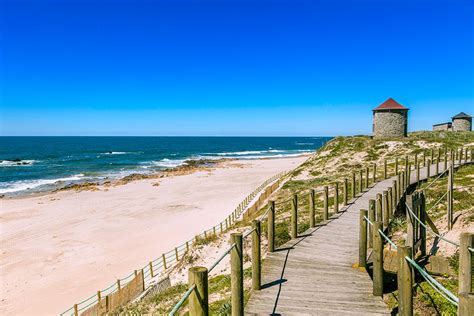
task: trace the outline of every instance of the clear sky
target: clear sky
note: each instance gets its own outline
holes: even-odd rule
[[[390,96],[409,108],[409,130],[430,129],[432,123],[449,121],[451,116],[461,111],[474,115],[474,0],[389,1],[385,0],[269,1],[114,0],[77,1],[73,0],[0,0],[0,94],[0,134],[5,135],[340,135],[371,133],[372,109]]]

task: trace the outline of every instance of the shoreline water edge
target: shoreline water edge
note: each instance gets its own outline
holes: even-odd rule
[[[215,167],[227,161],[297,157],[313,152],[326,143],[331,137],[307,137],[277,138],[267,137],[255,138],[249,137],[235,138],[231,137],[217,138],[196,137],[184,138],[153,138],[101,137],[97,138],[79,137],[38,137],[0,137],[0,198],[16,198],[72,189],[78,190],[91,189],[98,185],[118,185],[138,179],[153,178],[189,172],[203,168]]]

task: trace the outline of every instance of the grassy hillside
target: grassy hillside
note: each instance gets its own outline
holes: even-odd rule
[[[388,173],[393,175],[395,166],[393,160],[396,157],[417,153],[420,159],[425,155],[430,158],[432,148],[436,157],[438,149],[446,150],[455,149],[465,146],[474,147],[474,133],[470,132],[459,133],[447,132],[415,132],[405,138],[395,139],[375,139],[365,136],[343,137],[336,137],[320,149],[305,162],[286,176],[287,183],[270,197],[276,202],[276,246],[281,245],[290,239],[289,230],[290,204],[289,200],[294,194],[298,194],[299,214],[298,232],[302,232],[309,228],[309,189],[319,190],[325,185],[333,186],[335,182],[341,183],[345,177],[350,179],[353,172],[378,164],[378,178],[382,176],[382,166],[384,159],[390,159],[388,166]],[[117,314],[139,313],[162,314],[169,312],[173,306],[187,289],[185,284],[179,283],[164,292],[128,306],[119,310]],[[183,264],[174,273],[184,275],[187,268],[193,265],[207,265],[206,261],[200,257],[211,252],[222,252],[226,246],[229,239],[229,233],[233,231],[242,231],[248,228],[251,218],[246,221],[240,221],[222,237],[204,240],[198,249],[192,251],[183,258]],[[230,283],[229,270],[224,268],[221,275],[212,276],[209,282],[209,294],[212,314],[227,315],[230,310]],[[457,190],[455,194],[455,211],[467,209],[460,222],[468,221],[469,225],[473,220],[473,196],[471,187],[470,191]],[[470,167],[460,171],[459,184],[468,185],[472,183],[473,171]],[[428,195],[437,196],[438,192],[445,185],[443,178],[437,185],[430,188]],[[316,204],[318,221],[322,219],[322,197],[318,193]],[[246,268],[246,297],[250,296],[250,270]],[[442,205],[433,210],[433,218],[442,218],[442,215],[436,215],[438,210],[441,214]],[[248,267],[250,262],[250,257],[248,253],[244,257],[244,267]],[[265,219],[262,224],[262,234],[266,236],[266,224]],[[264,207],[253,216],[260,216],[268,209]],[[420,298],[421,306],[428,305],[428,301]],[[401,230],[403,227],[403,219],[399,219]],[[182,314],[186,312],[186,305],[181,310]],[[264,239],[263,257],[266,252]],[[428,198],[428,203],[432,203],[434,199]],[[349,181],[349,193],[351,190],[351,181]],[[330,199],[330,208],[333,204],[333,199]],[[400,171],[403,166],[400,160]]]

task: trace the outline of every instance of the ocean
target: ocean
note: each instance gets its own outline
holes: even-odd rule
[[[75,183],[116,179],[135,173],[148,173],[173,168],[185,164],[187,160],[233,158],[237,159],[278,158],[296,156],[311,152],[317,149],[330,139],[329,137],[0,137],[0,194],[14,195],[45,191]]]

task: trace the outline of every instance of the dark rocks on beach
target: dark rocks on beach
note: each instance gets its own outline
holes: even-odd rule
[[[228,160],[224,158],[221,159],[201,159],[191,160],[187,160],[184,162],[187,167],[196,167],[209,166]]]
[[[74,184],[72,183],[65,186],[57,189],[52,192],[56,192],[68,190],[83,191],[87,190],[90,191],[94,191],[98,190],[98,186],[101,184],[97,182],[85,182],[83,183],[78,183]]]

